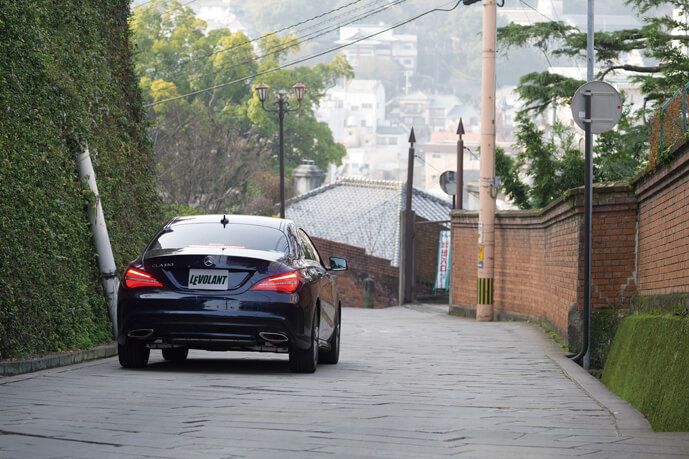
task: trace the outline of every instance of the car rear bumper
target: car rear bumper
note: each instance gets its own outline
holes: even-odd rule
[[[206,297],[190,296],[168,291],[146,292],[145,293],[122,289],[118,302],[118,343],[142,342],[153,348],[182,346],[195,349],[220,350],[245,350],[283,352],[291,345],[305,350],[310,344],[311,322],[312,312],[298,303],[298,299],[282,293],[280,302],[273,296],[270,301],[261,301],[262,294],[258,294],[255,299],[238,301],[232,298],[215,295]]]

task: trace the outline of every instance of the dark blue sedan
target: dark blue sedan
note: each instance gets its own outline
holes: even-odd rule
[[[141,255],[129,265],[123,277],[118,296],[118,347],[120,364],[126,368],[146,367],[151,349],[161,349],[165,360],[185,360],[189,349],[253,351],[288,353],[292,372],[315,372],[318,363],[338,363],[340,348],[341,304],[332,271],[347,270],[346,260],[332,256],[326,266],[309,236],[289,220],[251,216],[204,215],[172,218],[155,236]]]

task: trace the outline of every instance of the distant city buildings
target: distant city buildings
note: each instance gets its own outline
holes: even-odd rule
[[[394,62],[400,65],[404,71],[413,73],[417,70],[418,54],[418,40],[416,34],[397,34],[394,30],[382,31],[388,26],[384,25],[370,25],[360,24],[340,28],[340,37],[335,44],[348,46],[344,48],[343,53],[352,67],[356,70],[368,57],[383,63],[389,63]],[[375,34],[379,35],[363,40],[360,39]]]
[[[412,33],[403,33],[398,29],[387,30],[388,24],[354,24],[341,27],[335,45],[348,45],[341,50],[356,74],[371,77],[341,80],[326,92],[316,112],[317,119],[328,123],[335,140],[346,146],[347,154],[340,167],[330,166],[326,175],[326,183],[334,183],[336,176],[354,176],[372,180],[406,181],[410,131],[413,126],[417,140],[414,179],[415,186],[444,199],[451,199],[441,191],[438,180],[441,173],[456,168],[456,128],[461,117],[466,130],[465,143],[473,152],[464,151],[465,177],[465,208],[475,208],[471,193],[477,174],[478,135],[480,131],[480,107],[455,95],[451,86],[443,87],[436,84],[432,73],[419,68],[420,50],[419,37]],[[534,0],[530,6],[516,2],[508,3],[498,10],[498,21],[528,25],[549,20],[560,21],[586,31],[586,1]],[[496,87],[495,131],[497,144],[509,154],[513,154],[515,115],[523,107],[513,86]],[[252,37],[258,36],[250,24],[241,22],[237,15],[243,17],[231,0],[199,0],[191,5],[199,17],[208,23],[208,30],[226,27],[233,31],[241,31]],[[602,31],[612,31],[642,26],[629,7],[614,4],[596,5],[595,28]],[[638,85],[632,82],[630,73],[619,71],[607,75],[606,79],[625,95],[625,103],[639,108],[644,104]],[[556,120],[574,127],[570,106],[554,105],[535,121],[542,129],[549,131]],[[549,71],[584,80],[586,73],[585,63],[550,56]],[[646,66],[652,63],[637,50],[624,55],[620,62]],[[465,45],[460,30],[456,35],[446,37],[447,45],[458,49]],[[676,13],[675,20],[686,22],[687,18]],[[143,4],[144,0],[134,0],[133,6]],[[533,71],[539,71],[542,63],[534,65]]]

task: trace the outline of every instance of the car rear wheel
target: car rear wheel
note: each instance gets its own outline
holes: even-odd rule
[[[187,359],[188,353],[188,348],[169,348],[167,349],[162,349],[162,355],[165,360],[170,361],[183,361]]]
[[[146,366],[148,362],[150,351],[143,343],[133,342],[123,344],[118,344],[118,356],[121,366],[125,368],[142,368]]]
[[[341,322],[340,313],[338,313],[338,318],[336,326],[332,336],[330,340],[330,348],[328,351],[324,351],[319,354],[319,362],[326,364],[337,364],[339,360],[340,346],[340,342]]]
[[[316,318],[313,323],[311,335],[311,344],[309,348],[305,350],[301,350],[294,345],[290,347],[289,354],[289,360],[291,371],[299,373],[314,373],[317,367],[319,353],[318,348],[319,325],[318,320],[319,317],[317,312]]]

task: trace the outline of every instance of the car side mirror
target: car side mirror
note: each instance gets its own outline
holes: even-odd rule
[[[342,258],[336,257],[330,257],[329,259],[330,265],[329,270],[332,271],[343,271],[348,269],[346,260]]]

